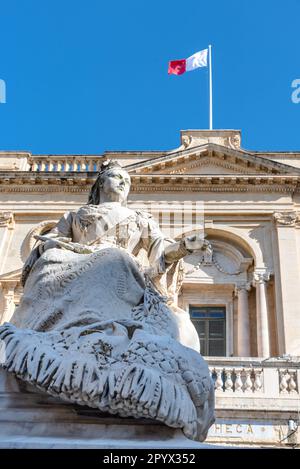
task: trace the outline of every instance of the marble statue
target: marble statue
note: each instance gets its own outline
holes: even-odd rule
[[[6,345],[6,359],[2,366],[8,371],[39,389],[65,401],[88,406],[123,417],[148,418],[157,420],[169,426],[182,429],[187,438],[203,441],[214,420],[214,388],[207,365],[201,356],[198,336],[188,313],[175,306],[172,299],[179,287],[182,273],[182,259],[185,255],[206,247],[207,243],[197,235],[185,236],[178,242],[165,238],[151,215],[143,211],[134,211],[126,206],[130,185],[130,175],[115,162],[105,161],[91,190],[88,203],[76,211],[66,213],[49,233],[37,236],[37,242],[23,268],[24,295],[10,322],[0,326],[0,338]]]

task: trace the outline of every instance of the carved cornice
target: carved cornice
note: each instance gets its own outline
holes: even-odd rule
[[[233,174],[236,173],[247,174],[251,173],[251,168],[247,167],[247,166],[236,163],[232,163],[224,159],[220,159],[212,158],[208,156],[202,156],[201,158],[191,163],[184,164],[176,166],[175,170],[170,170],[168,174],[185,174],[189,169],[199,168],[207,166],[214,166],[219,168],[223,168],[231,170]],[[260,174],[256,169],[255,174]]]
[[[300,218],[299,214],[295,211],[288,211],[284,212],[276,212],[273,214],[273,218],[276,224],[278,225],[294,227],[295,226],[300,223]]]
[[[203,184],[199,185],[193,184],[186,185],[172,184],[166,184],[162,185],[154,184],[144,185],[133,184],[131,188],[131,192],[143,193],[160,192],[228,192],[232,193],[243,192],[264,192],[271,193],[269,192],[292,193],[295,191],[295,184],[289,184],[284,185],[280,184],[240,184],[232,178],[232,182],[229,184],[225,184],[224,182],[214,181],[214,185],[208,184]]]
[[[5,211],[1,212],[0,213],[0,227],[4,227],[13,228],[14,226],[14,217],[12,212],[6,211],[8,212]]]
[[[210,160],[228,161],[233,164],[242,166],[250,172],[256,171],[261,174],[276,175],[300,175],[300,169],[269,159],[265,158],[257,153],[253,153],[240,149],[226,147],[213,143],[209,143],[199,146],[188,146],[187,148],[183,145],[174,151],[150,160],[129,164],[127,169],[133,173],[138,174],[142,174],[155,173],[165,168],[170,169],[175,169],[180,165],[184,165],[195,160],[201,160],[201,158],[209,156]]]
[[[300,191],[300,176],[278,175],[233,175],[197,175],[143,174],[131,174],[132,183],[131,192],[175,192],[179,191],[204,192],[277,192],[292,193],[299,189]],[[87,193],[98,175],[94,173],[59,172],[61,173],[45,172],[41,173],[37,172],[32,172],[4,173],[0,172],[0,192],[66,192]]]

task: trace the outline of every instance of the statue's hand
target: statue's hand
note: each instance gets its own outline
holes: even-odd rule
[[[166,264],[171,264],[178,261],[190,253],[192,253],[195,251],[201,250],[205,251],[210,245],[210,243],[204,239],[199,235],[195,235],[187,236],[176,242],[173,242],[165,247],[164,251],[165,259]]]
[[[187,250],[192,252],[198,250],[205,250],[209,246],[209,242],[203,238],[204,237],[198,234],[193,234],[195,235],[188,236],[184,238],[184,243]]]
[[[44,252],[49,249],[56,248],[60,248],[62,247],[66,249],[72,249],[69,245],[71,238],[63,237],[56,238],[52,238],[47,236],[40,235],[36,235],[35,238],[40,241],[44,241],[42,242],[44,243],[39,246],[40,254]]]
[[[48,239],[42,246],[42,251],[44,252],[49,249],[55,248],[59,248],[61,247],[61,243],[58,243],[57,240],[53,239]]]

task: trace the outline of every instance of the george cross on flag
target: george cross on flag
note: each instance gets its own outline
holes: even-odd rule
[[[207,61],[208,49],[204,49],[204,50],[197,52],[191,56],[185,59],[170,61],[168,69],[168,74],[180,75],[186,72],[195,70],[196,68],[203,67],[207,67]]]

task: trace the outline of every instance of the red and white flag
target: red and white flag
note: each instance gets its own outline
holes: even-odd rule
[[[198,52],[194,54],[186,59],[170,61],[168,68],[168,74],[180,75],[186,72],[195,70],[196,68],[203,67],[207,67],[207,62],[208,48]]]

